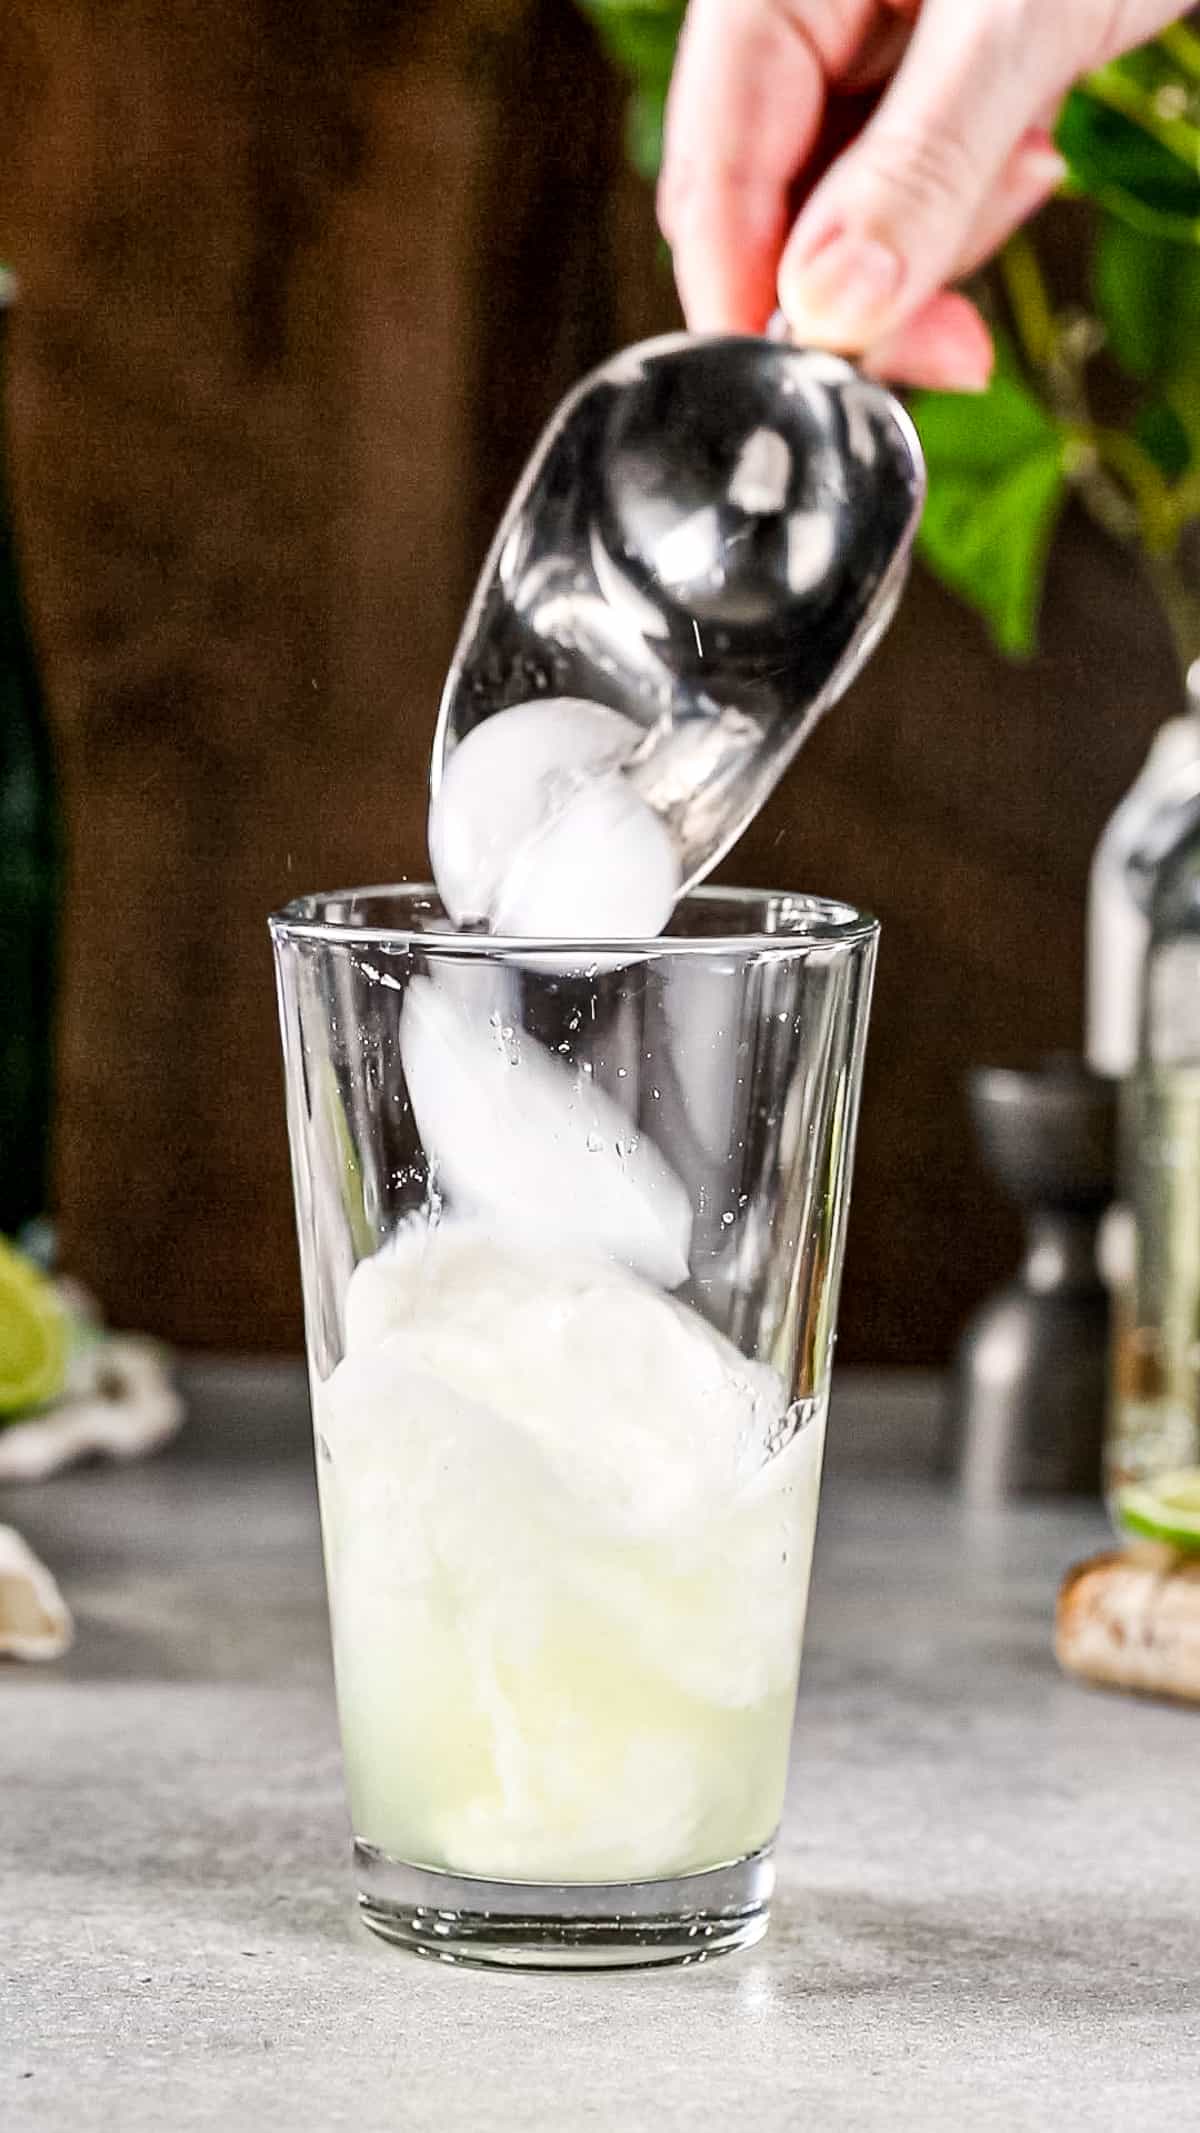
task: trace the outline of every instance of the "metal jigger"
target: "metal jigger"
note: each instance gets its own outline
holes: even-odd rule
[[[1024,1494],[1098,1494],[1107,1381],[1109,1306],[1096,1258],[1099,1222],[1114,1193],[1116,1085],[1093,1075],[1077,1060],[1055,1057],[1033,1072],[981,1068],[969,1078],[971,1116],[987,1167],[1024,1213],[1026,1253],[1015,1279],[983,1304],[967,1326],[956,1356],[943,1463],[969,1499],[984,1503]]]

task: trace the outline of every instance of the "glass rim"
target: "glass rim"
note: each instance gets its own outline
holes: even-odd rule
[[[394,898],[398,900],[441,899],[434,883],[416,881],[368,885],[301,896],[268,915],[272,937],[346,946],[419,948],[422,953],[477,959],[593,956],[625,962],[667,955],[792,955],[818,949],[851,949],[869,944],[881,931],[877,918],[840,899],[784,890],[702,884],[679,899],[681,907],[707,901],[736,912],[751,906],[783,906],[803,914],[804,928],[793,931],[708,932],[698,935],[663,934],[637,938],[534,936],[422,931],[414,926],[333,919],[320,913],[339,904]]]

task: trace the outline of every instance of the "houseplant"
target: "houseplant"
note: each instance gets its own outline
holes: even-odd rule
[[[910,399],[928,461],[930,488],[920,545],[926,562],[941,579],[979,612],[1000,650],[1019,658],[1033,650],[1046,561],[1065,505],[1073,495],[1110,535],[1136,553],[1169,621],[1183,674],[1200,653],[1200,577],[1189,570],[1189,546],[1200,515],[1200,34],[1179,24],[1150,44],[1088,77],[1066,100],[1057,133],[1069,170],[1066,192],[1081,203],[1080,247],[1087,259],[1083,290],[1067,300],[1045,271],[1037,225],[1013,238],[984,282],[980,296],[996,330],[998,361],[991,388],[983,395],[916,393]],[[647,177],[659,167],[666,96],[684,0],[579,0],[632,82],[627,133],[632,159]]]

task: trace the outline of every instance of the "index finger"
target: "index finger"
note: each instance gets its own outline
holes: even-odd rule
[[[817,139],[825,103],[825,76],[820,58],[795,16],[772,0],[691,0],[668,101],[663,171],[659,192],[659,221],[673,252],[677,282],[689,325],[700,331],[761,331],[775,307],[775,278],[788,227],[791,186]]]

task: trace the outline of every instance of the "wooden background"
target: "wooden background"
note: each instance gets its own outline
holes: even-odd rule
[[[22,283],[9,407],[29,593],[62,752],[71,847],[57,1185],[66,1255],[117,1316],[186,1343],[242,1348],[294,1345],[300,1318],[265,913],[294,892],[424,870],[425,769],[441,677],[489,530],[552,402],[587,362],[674,317],[645,194],[621,168],[620,95],[567,0],[404,0],[9,0],[0,28],[0,237]],[[877,910],[885,929],[844,1303],[842,1353],[858,1361],[940,1362],[970,1305],[1012,1264],[1013,1222],[977,1172],[960,1092],[970,1062],[1019,1062],[1079,1042],[1084,878],[1095,835],[1173,699],[1169,652],[1129,564],[1076,527],[1055,562],[1042,657],[1017,670],[991,656],[975,623],[932,584],[919,584],[870,674],[824,729],[733,862],[742,879],[839,893]]]

